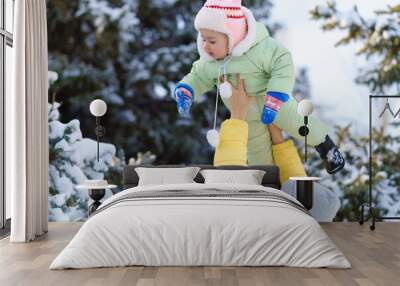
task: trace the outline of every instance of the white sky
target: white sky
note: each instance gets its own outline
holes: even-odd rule
[[[355,56],[355,46],[343,46],[335,48],[334,44],[344,35],[345,31],[335,31],[323,32],[321,28],[322,22],[309,20],[309,11],[317,5],[327,3],[322,0],[275,0],[271,18],[285,25],[282,30],[275,37],[288,48],[292,53],[296,66],[304,66],[308,67],[312,90],[312,101],[327,108],[323,116],[334,121],[338,124],[343,125],[353,122],[359,127],[366,127],[368,123],[368,97],[370,93],[368,88],[353,83],[357,73],[357,68],[362,66],[363,58]],[[398,4],[398,0],[336,0],[338,11],[346,11],[351,9],[356,3],[362,16],[366,18],[374,17],[373,11],[385,8],[387,4]]]

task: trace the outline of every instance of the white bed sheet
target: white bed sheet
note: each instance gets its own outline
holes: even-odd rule
[[[126,201],[113,205],[90,218],[81,228],[72,240],[50,265],[50,269],[106,267],[135,265],[156,266],[280,266],[350,268],[350,263],[313,218],[290,205],[257,199],[209,198],[196,198],[172,199],[154,199],[135,201]],[[161,190],[201,190],[205,188],[214,188],[222,190],[263,190],[276,193],[296,202],[294,198],[278,190],[261,186],[230,184],[194,184],[137,187],[126,190],[106,200],[100,208],[108,205],[122,196],[133,192]]]

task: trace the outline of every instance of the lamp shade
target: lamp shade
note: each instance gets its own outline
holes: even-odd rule
[[[308,116],[312,113],[314,108],[312,102],[310,100],[306,99],[302,100],[301,100],[298,105],[298,114],[300,114],[302,116]]]
[[[91,114],[97,117],[101,117],[102,116],[106,113],[107,109],[107,105],[106,104],[103,100],[97,99],[95,100],[93,100],[90,105],[90,110]]]

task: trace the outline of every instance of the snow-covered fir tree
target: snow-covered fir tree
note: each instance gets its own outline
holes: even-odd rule
[[[357,48],[356,54],[365,57],[366,61],[366,65],[360,72],[356,80],[359,83],[369,86],[372,92],[383,92],[387,91],[391,88],[395,88],[400,93],[400,20],[400,4],[392,6],[387,6],[382,4],[382,9],[375,12],[375,16],[370,18],[363,17],[359,12],[356,5],[352,10],[343,12],[339,10],[335,1],[328,1],[326,5],[318,5],[310,12],[312,19],[321,21],[323,22],[322,29],[326,31],[337,29],[342,31],[346,34],[337,42],[336,46],[346,45],[352,43],[356,44]]]
[[[400,5],[390,6],[383,5],[381,10],[375,12],[375,17],[368,19],[361,15],[356,6],[350,11],[340,11],[335,1],[328,1],[326,5],[318,5],[310,12],[312,19],[324,22],[321,28],[326,31],[337,29],[343,31],[345,35],[338,41],[337,46],[355,44],[358,48],[356,54],[365,58],[365,65],[361,68],[355,82],[370,87],[371,93],[400,92]],[[333,182],[332,187],[341,192],[342,207],[336,220],[358,220],[360,216],[360,204],[368,201],[369,179],[369,136],[355,136],[354,126],[336,127],[337,142],[340,150],[344,153],[346,160],[346,165],[344,170],[325,180],[326,183]],[[373,203],[377,208],[378,216],[389,215],[389,216],[400,215],[400,177],[398,173],[400,166],[400,137],[391,131],[398,129],[399,123],[395,119],[392,123],[375,126],[372,133],[372,175]],[[322,171],[321,161],[315,156],[310,158],[308,166],[308,173],[312,175],[325,175]],[[368,101],[367,94],[365,100]]]
[[[82,137],[79,121],[75,119],[67,123],[63,123],[59,121],[60,114],[59,111],[60,104],[56,102],[48,105],[49,133],[49,221],[81,221],[87,219],[88,199],[87,191],[77,189],[76,186],[88,179],[103,179],[111,166],[115,152],[115,147],[111,144],[100,143],[100,159],[98,163],[96,157],[96,141]],[[107,197],[112,194],[108,190]]]
[[[93,0],[59,1],[47,0],[49,42],[49,67],[59,73],[60,79],[52,88],[57,90],[58,101],[63,102],[61,119],[66,122],[76,118],[80,120],[83,134],[92,134],[91,116],[88,109],[90,102],[95,98],[102,98],[108,104],[108,111],[103,121],[106,129],[114,132],[106,134],[105,140],[114,144],[125,151],[128,158],[140,152],[150,151],[157,156],[157,164],[203,163],[208,164],[212,161],[213,149],[209,147],[205,138],[206,131],[212,126],[215,95],[215,91],[203,96],[200,102],[194,105],[190,117],[184,119],[178,115],[175,103],[171,96],[174,86],[190,69],[192,64],[198,57],[196,42],[197,33],[193,27],[194,17],[205,1],[151,0]],[[245,5],[255,12],[255,17],[266,24],[272,35],[279,26],[268,19],[273,6],[269,0],[248,0]],[[229,115],[221,101],[218,116],[220,122]]]
[[[309,80],[308,71],[306,67],[301,67],[297,69],[297,71],[296,78],[293,93],[294,98],[298,101],[300,101],[304,99],[310,99],[311,97],[311,85]]]

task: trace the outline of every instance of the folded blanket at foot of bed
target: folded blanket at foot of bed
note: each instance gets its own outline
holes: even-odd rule
[[[106,200],[95,214],[91,216],[68,245],[51,264],[50,269],[106,267],[135,265],[158,266],[281,266],[349,268],[350,264],[323,230],[302,205],[292,197],[276,189],[261,186],[230,184],[180,184],[173,185],[136,187],[122,192]]]

